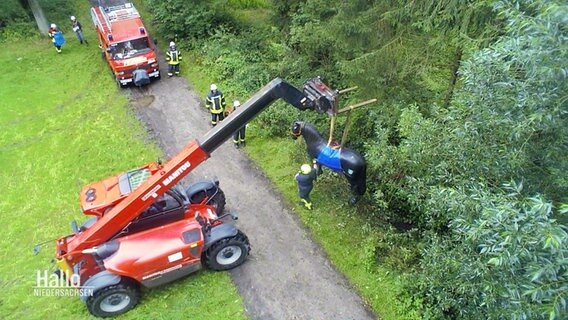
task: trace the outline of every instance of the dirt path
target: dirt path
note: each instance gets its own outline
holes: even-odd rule
[[[230,272],[245,303],[246,311],[250,319],[280,319],[284,320],[301,319],[341,320],[354,319],[376,319],[350,287],[349,283],[332,267],[319,246],[315,244],[296,216],[283,202],[280,195],[274,191],[270,181],[257,170],[245,154],[234,147],[230,140],[212,153],[211,158],[195,169],[188,177],[190,181],[217,176],[227,197],[227,208],[239,213],[238,227],[249,236],[252,247],[251,255],[245,264]],[[132,104],[137,114],[169,158],[175,154],[192,139],[200,139],[210,128],[210,118],[200,99],[200,95],[195,93],[185,78],[168,78],[164,71],[162,80],[154,83],[143,90],[134,88],[130,90]]]

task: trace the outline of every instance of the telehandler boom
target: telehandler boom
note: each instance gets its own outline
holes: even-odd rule
[[[81,196],[83,210],[102,197],[105,201],[98,215],[79,227],[74,222],[72,234],[59,238],[56,242],[56,261],[60,274],[69,279],[79,279],[74,285],[89,293],[80,296],[94,316],[114,316],[128,311],[137,304],[141,285],[151,287],[172,281],[200,269],[203,261],[208,267],[217,270],[230,269],[243,263],[250,250],[247,236],[231,224],[225,224],[220,220],[218,208],[211,205],[207,198],[220,193],[220,189],[197,202],[191,199],[198,187],[181,190],[176,184],[202,162],[237,130],[252,119],[275,101],[281,98],[300,110],[311,110],[321,113],[337,111],[337,92],[329,88],[318,78],[307,80],[302,92],[281,79],[275,78],[247,101],[229,117],[207,132],[202,139],[190,141],[180,152],[165,164],[151,163],[133,171],[134,173],[147,172],[145,180],[134,186],[130,185],[126,192],[109,200],[108,188],[84,187]],[[123,187],[132,183],[128,179],[116,178],[114,185]]]

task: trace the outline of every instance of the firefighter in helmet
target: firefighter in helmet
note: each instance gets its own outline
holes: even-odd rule
[[[224,96],[222,92],[217,88],[216,84],[211,84],[210,91],[207,96],[206,101],[206,106],[209,110],[211,114],[211,122],[212,126],[216,126],[216,124],[224,119],[224,113],[226,104]]]
[[[72,29],[75,33],[77,37],[77,38],[80,42],[80,44],[83,44],[84,43],[88,45],[88,43],[84,36],[82,31],[82,27],[81,23],[77,20],[75,16],[71,16],[70,18],[72,26]]]
[[[168,76],[170,77],[175,73],[176,77],[180,73],[179,69],[179,65],[182,58],[179,50],[177,50],[175,42],[172,41],[166,53],[166,60],[168,63]]]
[[[56,24],[51,24],[49,29],[48,30],[48,35],[51,39],[54,45],[57,52],[57,53],[61,53],[62,52],[61,48],[65,42],[65,40],[61,31],[57,28]]]
[[[313,206],[310,197],[310,193],[313,188],[313,184],[316,179],[317,175],[317,168],[314,162],[313,168],[309,164],[305,164],[301,165],[300,170],[295,176],[296,181],[298,186],[298,192],[301,202],[307,210],[312,210]]]

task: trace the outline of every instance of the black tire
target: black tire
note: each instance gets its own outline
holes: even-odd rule
[[[211,197],[207,204],[212,206],[216,208],[215,209],[217,216],[220,216],[224,211],[226,203],[226,198],[224,192],[219,188],[215,189],[211,189],[207,191],[208,195],[208,197]]]
[[[118,284],[105,287],[94,292],[93,296],[89,297],[86,303],[88,309],[91,314],[97,317],[113,317],[125,313],[133,308],[138,304],[140,296],[140,291],[138,286],[130,282],[125,281]]]
[[[205,253],[205,264],[211,269],[218,271],[226,270],[234,268],[240,265],[244,262],[250,251],[250,246],[249,241],[246,235],[239,230],[236,236],[222,239],[212,245]]]

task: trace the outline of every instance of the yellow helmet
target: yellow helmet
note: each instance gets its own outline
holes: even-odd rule
[[[309,174],[310,173],[312,169],[310,165],[308,164],[303,164],[300,169],[301,173],[305,174]]]

